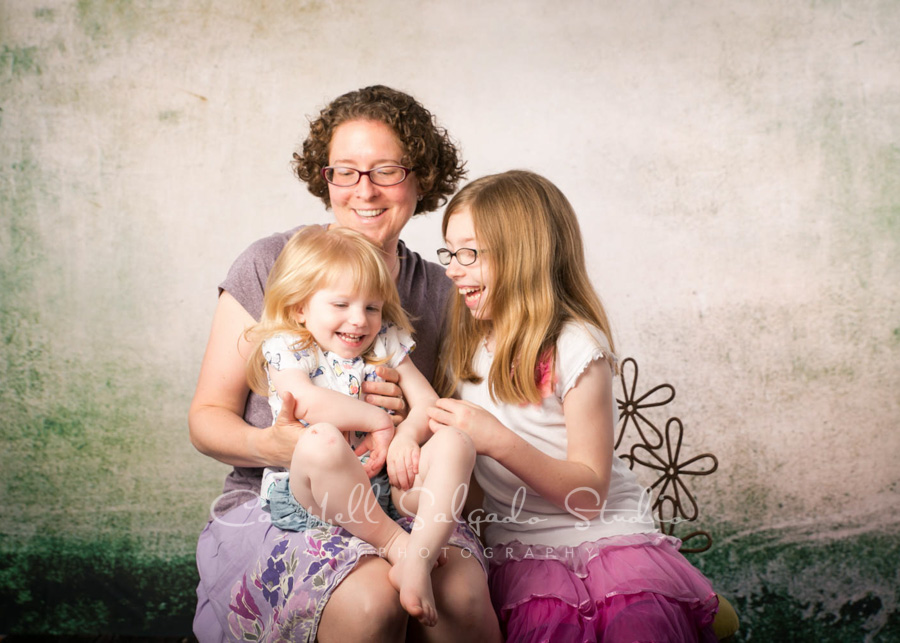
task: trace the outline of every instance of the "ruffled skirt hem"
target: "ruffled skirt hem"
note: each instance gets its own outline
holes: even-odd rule
[[[679,553],[677,539],[656,533],[618,536],[576,546],[560,547],[530,546],[515,542],[502,546],[502,553],[492,548],[490,587],[494,606],[506,628],[508,641],[715,641],[711,626],[719,601],[708,580]]]

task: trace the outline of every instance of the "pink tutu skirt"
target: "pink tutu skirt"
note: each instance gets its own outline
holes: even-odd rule
[[[679,553],[680,540],[658,533],[647,533],[612,537],[568,547],[527,546],[517,541],[491,548],[487,552],[491,562],[489,583],[493,603],[503,625],[509,643],[538,642],[601,642],[608,643],[717,641],[711,626],[719,602],[708,580]]]

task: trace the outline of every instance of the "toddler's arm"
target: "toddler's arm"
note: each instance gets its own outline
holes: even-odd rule
[[[374,434],[364,442],[371,451],[368,462],[364,466],[367,474],[370,478],[377,473],[384,464],[387,457],[387,450],[394,433],[394,426],[391,417],[382,409],[345,394],[315,385],[304,371],[297,369],[276,370],[270,367],[269,378],[279,395],[289,391],[296,401],[295,416],[309,423],[328,422],[344,432],[357,431]]]
[[[400,377],[399,383],[408,407],[408,413],[405,419],[399,424],[389,452],[388,463],[388,473],[392,484],[404,490],[411,488],[418,472],[419,448],[431,435],[428,423],[427,410],[438,400],[438,396],[427,380],[408,357],[396,367]]]
[[[270,380],[280,396],[285,391],[290,392],[297,401],[295,413],[298,419],[302,419],[309,423],[326,422],[333,424],[342,431],[374,432],[393,428],[393,423],[388,414],[383,410],[346,394],[315,385],[304,371],[297,369],[277,370],[270,368]]]

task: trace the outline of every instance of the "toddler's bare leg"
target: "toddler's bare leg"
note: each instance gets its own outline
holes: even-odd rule
[[[341,526],[354,535],[377,547],[393,565],[403,557],[409,535],[384,513],[376,499],[361,464],[340,431],[333,425],[322,423],[308,427],[301,436],[295,448],[291,464],[290,489],[296,500],[312,514]]]
[[[428,627],[437,624],[437,613],[430,576],[438,557],[453,531],[465,500],[465,493],[475,461],[475,450],[470,437],[455,429],[449,428],[437,432],[422,447],[415,488],[405,493],[394,490],[395,503],[403,510],[415,512],[416,515],[405,558],[389,571],[389,579],[400,592],[400,601],[409,614]]]

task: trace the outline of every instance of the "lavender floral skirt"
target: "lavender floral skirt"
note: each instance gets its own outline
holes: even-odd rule
[[[363,556],[378,556],[377,548],[336,526],[321,526],[299,532],[283,531],[271,524],[270,514],[261,509],[259,499],[255,498],[210,521],[201,534],[197,549],[197,563],[201,579],[197,589],[198,603],[194,621],[194,633],[201,643],[213,641],[314,641],[322,613],[333,591],[352,570]],[[486,566],[482,547],[467,526],[459,523],[448,544],[462,549]],[[413,520],[404,517],[397,522],[409,532]]]

